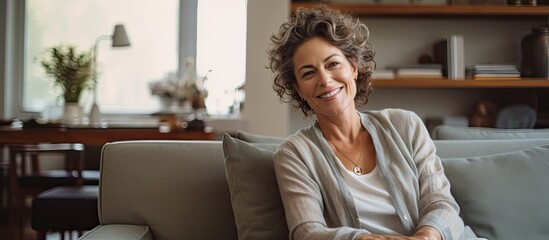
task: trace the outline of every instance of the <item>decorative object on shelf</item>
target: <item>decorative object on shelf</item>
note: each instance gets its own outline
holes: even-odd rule
[[[97,77],[98,79],[97,68],[97,58],[98,48],[100,41],[105,40],[112,40],[112,48],[121,47],[125,47],[130,46],[130,44],[124,25],[119,24],[115,25],[113,35],[103,35],[99,36],[96,40],[93,48],[94,52],[93,57],[94,83],[93,88],[93,102],[89,117],[89,121],[90,125],[96,125],[100,124],[101,120],[101,112],[99,106],[97,102],[97,88],[98,82]]]
[[[207,96],[207,92],[204,86],[204,82],[207,81],[207,75],[213,70],[209,70],[204,77],[200,78],[197,77],[194,66],[194,57],[187,57],[184,62],[185,66],[181,78],[178,78],[176,73],[167,73],[161,80],[150,82],[149,86],[152,95],[158,96],[161,101],[161,112],[170,112],[174,104],[179,108],[180,108],[178,112],[188,113],[197,112],[205,112],[205,97]]]
[[[90,87],[91,81],[90,81],[93,77],[93,73],[91,69],[92,61],[91,52],[89,51],[78,52],[74,46],[66,45],[58,45],[48,49],[49,55],[40,62],[47,76],[53,78],[55,85],[62,88],[65,105],[64,119],[67,124],[81,124],[82,116],[82,108],[79,104],[80,97],[83,90]]]
[[[475,106],[474,112],[472,116],[471,115],[470,123],[471,127],[494,127],[496,121],[497,113],[498,109],[496,104],[494,102],[488,101],[479,101]]]
[[[149,87],[152,95],[158,97],[160,104],[160,112],[169,112],[173,104],[175,98],[177,94],[178,87],[177,87],[179,83],[175,74],[176,73],[166,73],[160,80],[154,81],[149,83]]]
[[[507,4],[517,6],[525,5],[536,6],[538,5],[538,0],[507,0]]]
[[[521,41],[522,61],[521,59],[522,67],[521,71],[523,77],[538,77],[549,78],[549,28],[545,27],[538,28],[533,28],[530,34],[526,35]]]

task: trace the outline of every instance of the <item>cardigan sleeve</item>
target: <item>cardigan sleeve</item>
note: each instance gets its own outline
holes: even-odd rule
[[[368,232],[363,229],[357,229],[349,227],[329,227],[324,216],[324,209],[326,206],[323,201],[320,184],[314,178],[303,158],[305,154],[298,154],[294,146],[287,144],[282,144],[280,149],[275,153],[274,160],[275,171],[281,196],[285,211],[289,232],[289,239],[294,239],[298,240],[305,239],[353,239],[360,235]]]
[[[411,125],[407,128],[411,130],[409,137],[411,144],[415,163],[418,171],[419,189],[419,223],[416,230],[423,226],[429,226],[433,227],[439,231],[444,239],[461,239],[464,229],[464,224],[459,215],[459,207],[450,192],[450,184],[444,173],[443,167],[440,159],[436,154],[436,149],[434,143],[430,137],[428,132],[420,118],[414,112],[409,112]]]

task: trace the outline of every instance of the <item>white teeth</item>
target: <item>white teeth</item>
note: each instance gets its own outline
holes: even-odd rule
[[[341,89],[342,88],[337,88],[325,94],[319,96],[319,98],[323,99],[331,97],[338,93]]]

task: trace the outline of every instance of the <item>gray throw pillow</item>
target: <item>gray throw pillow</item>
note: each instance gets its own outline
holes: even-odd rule
[[[525,239],[546,239],[549,235],[549,207],[548,203],[549,195],[549,145],[545,145],[508,153],[490,155],[478,157],[443,159],[445,173],[451,184],[451,191],[461,208],[461,213],[466,224],[470,226],[479,237],[484,237],[488,239],[508,240]]]
[[[255,134],[239,130],[236,134],[236,138],[237,138],[246,142],[251,143],[274,143],[279,144],[285,139],[283,138],[270,136],[264,135]]]
[[[231,196],[231,202],[237,227],[239,239],[242,240],[254,239],[273,240],[288,239],[288,231],[283,207],[274,170],[273,161],[274,150],[278,147],[278,144],[259,144],[255,145],[233,138],[226,133],[223,137],[223,150],[225,158],[225,164],[228,184]]]

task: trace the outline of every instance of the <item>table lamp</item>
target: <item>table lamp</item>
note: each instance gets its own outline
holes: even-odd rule
[[[98,83],[97,78],[97,58],[98,46],[101,40],[112,40],[112,47],[123,47],[130,46],[130,44],[124,25],[119,24],[115,26],[113,35],[102,35],[97,38],[94,45],[93,52],[93,67],[95,82],[93,88],[93,102],[89,117],[90,125],[96,125],[100,124],[101,118],[101,113],[99,107],[97,103],[97,87]]]

